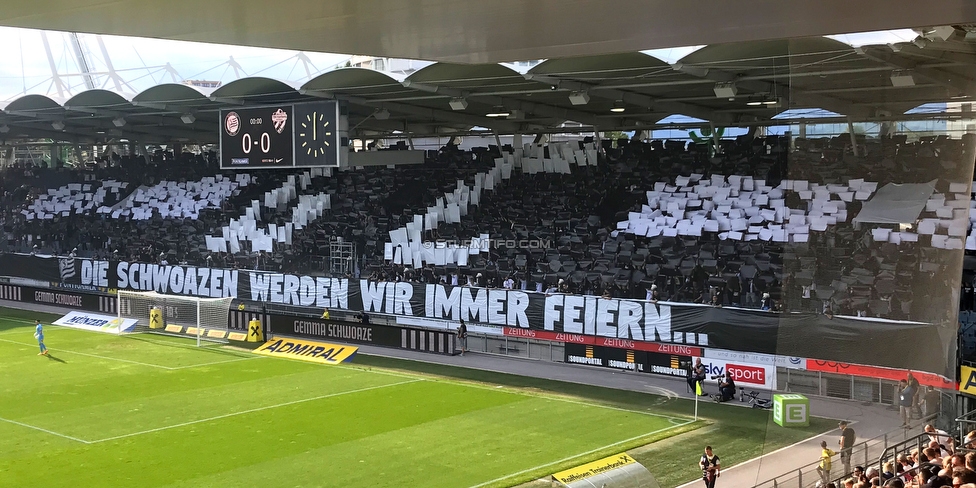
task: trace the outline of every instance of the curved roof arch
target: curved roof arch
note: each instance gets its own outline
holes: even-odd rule
[[[405,93],[413,93],[413,90],[405,89],[401,83],[403,77],[396,77],[388,73],[370,69],[357,67],[350,67],[335,70],[322,74],[310,80],[300,87],[299,93],[314,92],[339,92],[362,96],[394,95]]]
[[[754,69],[771,68],[778,65],[799,63],[806,64],[820,62],[835,58],[840,55],[856,55],[854,48],[843,42],[823,37],[768,40],[729,44],[719,44],[706,46],[683,57],[677,62],[683,64],[725,66],[732,68],[738,66],[745,69]]]
[[[788,121],[794,119],[834,118],[843,117],[843,115],[826,109],[814,107],[816,108],[784,108],[783,110],[779,110],[772,118],[772,120],[781,120]]]
[[[277,99],[294,99],[300,97],[297,88],[283,81],[265,77],[247,77],[233,81],[222,86],[213,91],[210,96],[211,100],[220,99],[233,99],[237,98],[246,99],[261,98],[269,101]]]
[[[3,109],[8,112],[19,111],[29,112],[34,111],[54,111],[63,110],[63,106],[59,103],[48,96],[36,94],[28,94],[12,101]]]
[[[210,101],[209,97],[213,90],[184,84],[174,83],[167,83],[148,88],[134,96],[131,101],[136,104],[141,103],[191,103],[196,104]]]
[[[707,123],[708,121],[700,118],[688,116],[680,113],[674,113],[676,114],[671,114],[656,121],[655,124],[666,124],[689,123]]]
[[[539,88],[537,83],[528,81],[516,71],[508,67],[498,64],[479,64],[471,65],[447,63],[436,63],[421,69],[404,79],[406,87],[414,83],[429,85],[450,87],[462,90],[479,91],[525,91]]]
[[[567,76],[578,79],[598,78],[600,79],[637,77],[665,69],[670,69],[670,64],[646,53],[633,52],[599,56],[591,56],[551,59],[543,62],[528,71],[528,75],[550,75]]]
[[[434,63],[419,70],[407,77],[406,80],[421,83],[430,83],[434,84],[451,81],[462,78],[487,80],[510,77],[522,77],[516,71],[500,64],[474,64]]]
[[[76,94],[64,103],[64,107],[131,107],[131,100],[115,92],[102,89],[92,89]]]

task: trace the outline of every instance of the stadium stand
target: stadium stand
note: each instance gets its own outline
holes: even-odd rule
[[[3,173],[5,246],[8,251],[70,253],[101,258],[252,268],[281,271],[316,270],[325,275],[329,241],[339,237],[358,245],[360,275],[371,279],[453,283],[774,309],[917,320],[942,320],[930,312],[926,298],[910,291],[921,282],[935,290],[948,285],[934,280],[952,248],[976,248],[968,209],[973,206],[968,184],[953,180],[953,170],[961,157],[961,141],[940,137],[908,142],[902,137],[860,141],[856,156],[847,138],[801,139],[744,136],[722,141],[720,152],[682,141],[604,141],[605,158],[586,164],[586,151],[594,148],[588,140],[568,149],[565,144],[524,148],[553,163],[537,169],[527,156],[514,171],[510,167],[521,150],[493,147],[466,152],[450,146],[429,153],[424,166],[358,168],[333,175],[326,170],[243,174],[215,171],[212,155],[159,154],[147,161],[116,157],[82,170],[14,167]],[[917,228],[857,221],[870,197],[878,197],[889,183],[919,183],[923,192]],[[391,252],[390,239],[426,217],[429,225],[418,230],[428,255],[419,264],[406,248]],[[482,245],[458,260],[458,242],[487,235],[496,243],[519,242],[524,246]],[[445,215],[454,195],[466,208],[453,218]],[[448,259],[433,260],[435,247],[451,248]],[[947,176],[930,182],[934,165]],[[575,155],[583,154],[575,164],[559,165]]]

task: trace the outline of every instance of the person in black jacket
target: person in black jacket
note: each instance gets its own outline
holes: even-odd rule
[[[706,446],[705,453],[700,457],[699,466],[702,471],[702,478],[706,487],[707,488],[714,488],[716,480],[720,475],[720,461],[718,456],[713,453],[711,446]]]
[[[460,355],[463,356],[466,351],[467,343],[467,329],[464,321],[460,319],[459,324],[457,329],[456,336],[458,341],[458,345],[460,349]]]

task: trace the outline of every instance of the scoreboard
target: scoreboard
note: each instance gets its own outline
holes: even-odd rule
[[[338,127],[340,118],[338,105],[334,100],[302,104],[290,104],[220,110],[220,160],[222,169],[265,169],[319,167],[339,167],[340,139]]]

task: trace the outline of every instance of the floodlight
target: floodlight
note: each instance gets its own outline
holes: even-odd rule
[[[737,92],[737,88],[734,83],[730,82],[726,83],[717,83],[714,88],[714,93],[717,98],[732,98],[736,96]]]
[[[569,98],[572,105],[585,105],[590,101],[590,97],[586,91],[575,91],[570,93]]]
[[[915,86],[915,81],[910,71],[895,71],[891,74],[890,78],[892,86],[897,87],[908,87]]]
[[[452,110],[457,111],[466,110],[468,103],[465,98],[461,97],[456,97],[451,99],[449,103]]]

